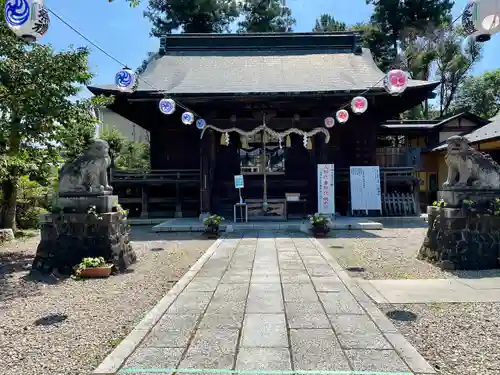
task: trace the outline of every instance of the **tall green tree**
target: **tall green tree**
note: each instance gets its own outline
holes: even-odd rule
[[[326,14],[321,14],[316,20],[315,26],[312,31],[315,32],[337,32],[346,31],[347,27],[345,23],[336,20],[332,15]]]
[[[436,67],[435,78],[441,82],[439,89],[439,116],[445,116],[451,112],[456,95],[459,88],[462,84],[470,75],[471,71],[474,66],[481,59],[481,44],[470,41],[465,45],[463,45],[463,32],[460,27],[456,27],[451,30],[444,31],[436,41],[434,47],[436,54],[435,65]]]
[[[4,20],[3,10],[6,0],[0,0],[0,154],[0,184],[2,196],[0,211],[0,228],[15,228],[15,221],[18,181],[21,176],[28,176],[33,180],[45,182],[56,164],[61,161],[61,152],[65,150],[69,154],[74,154],[93,137],[96,120],[90,111],[93,104],[89,101],[75,101],[70,98],[77,95],[81,87],[89,83],[92,76],[88,68],[88,49],[82,48],[55,53],[51,46],[39,44],[28,45],[8,28]],[[98,98],[94,102],[105,104],[105,100]]]
[[[469,111],[479,116],[489,119],[500,113],[500,69],[486,72],[478,76],[472,77],[467,77],[458,88],[455,100],[452,107],[452,111]]]
[[[453,0],[408,0],[404,1],[396,0],[366,0],[367,4],[373,5],[374,9],[371,19],[371,23],[387,36],[391,45],[394,58],[396,58],[398,51],[398,42],[402,42],[404,49],[406,38],[416,35],[422,36],[446,24],[449,24],[451,20],[451,10],[454,4]]]
[[[216,33],[229,32],[229,26],[235,20],[238,15],[238,8],[236,0],[149,0],[148,10],[144,14],[152,23],[151,35],[157,37],[172,33],[177,31],[187,33]]]
[[[296,20],[292,17],[290,8],[280,6],[282,5],[280,0],[243,0],[240,11],[240,15],[244,18],[237,24],[239,25],[238,32],[242,33],[249,32],[247,33],[253,32],[257,33],[262,32],[291,32],[294,24],[295,26]]]

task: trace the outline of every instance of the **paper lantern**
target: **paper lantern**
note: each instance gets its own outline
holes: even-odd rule
[[[465,33],[469,35],[479,42],[484,42],[490,40],[491,36],[499,32],[500,30],[500,2],[497,0],[470,0],[465,7],[462,16],[462,23]]]
[[[349,117],[349,114],[347,110],[343,109],[342,109],[338,111],[337,110],[336,115],[337,121],[340,123],[344,123],[348,121]]]
[[[404,92],[407,87],[409,82],[409,78],[407,73],[398,69],[389,71],[384,78],[384,87],[386,91],[392,95],[398,95]]]
[[[121,91],[126,92],[130,92],[134,90],[134,87],[136,83],[136,77],[135,73],[131,70],[127,68],[123,68],[117,73],[115,77],[115,81],[117,88]]]
[[[194,117],[193,113],[189,112],[184,112],[182,115],[182,123],[186,125],[191,125],[194,121]]]
[[[361,96],[359,96],[354,98],[351,102],[351,108],[353,113],[358,114],[360,114],[365,113],[368,107],[368,103],[367,99]]]
[[[326,127],[328,128],[332,128],[334,126],[335,122],[334,118],[332,117],[329,117],[325,118],[324,122]]]
[[[203,119],[198,119],[196,122],[196,127],[201,130],[206,126],[206,121]]]
[[[161,99],[159,103],[159,108],[162,113],[168,115],[170,115],[174,113],[176,108],[176,104],[174,100],[173,99],[169,99],[163,98],[165,99]]]
[[[4,9],[4,14],[7,25],[16,35],[22,38],[27,42],[34,42],[41,38],[48,30],[50,22],[49,14],[47,10],[44,6],[44,0],[7,0]]]

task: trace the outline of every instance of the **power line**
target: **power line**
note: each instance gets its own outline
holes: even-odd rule
[[[79,31],[51,9],[46,7],[48,11],[64,24],[94,47],[111,59],[127,69],[128,65],[124,63],[106,51]],[[370,87],[356,96],[362,96],[378,86],[378,84],[384,80],[385,75]],[[176,105],[189,112],[193,113],[194,116],[201,118],[198,114],[188,108],[178,101],[172,98],[175,101]],[[162,93],[167,94],[164,90],[160,90],[153,85],[144,78],[140,78],[140,80],[149,86],[154,90]],[[463,16],[463,12],[453,20],[449,26],[451,30],[454,24]],[[415,56],[410,55],[400,62],[401,65],[404,65],[409,62],[409,60]],[[344,109],[350,105],[351,100],[340,107],[339,110]],[[434,42],[440,37],[438,35],[430,41]],[[282,4],[286,4],[286,0],[282,0]],[[267,0],[262,0],[261,5],[262,3]]]

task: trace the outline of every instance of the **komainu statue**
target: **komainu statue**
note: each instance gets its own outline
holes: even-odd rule
[[[464,136],[453,136],[448,139],[447,153],[445,159],[448,169],[447,181],[443,184],[443,188],[454,189],[454,188],[461,189],[469,187],[480,189],[500,189],[500,165],[493,160],[488,154],[482,153],[470,147],[468,141]]]
[[[112,188],[108,183],[107,170],[111,163],[111,159],[109,155],[109,146],[107,142],[103,140],[95,140],[81,155],[74,160],[65,163],[59,171],[59,195],[70,194],[111,194]]]

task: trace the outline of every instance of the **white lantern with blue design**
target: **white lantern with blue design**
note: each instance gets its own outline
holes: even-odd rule
[[[198,119],[196,122],[196,127],[201,130],[206,126],[206,121],[203,119]]]
[[[184,112],[182,115],[182,120],[183,124],[187,125],[191,125],[194,121],[194,117],[193,113],[189,112]]]
[[[5,20],[9,28],[18,36],[30,43],[35,42],[43,36],[47,31],[49,27],[50,21],[48,10],[44,6],[44,0],[6,0],[4,11]]]
[[[136,77],[135,73],[131,70],[127,68],[123,68],[116,74],[115,79],[115,83],[117,87],[120,91],[127,92],[132,92],[134,89],[136,82]]]
[[[462,14],[462,23],[465,33],[478,42],[484,42],[490,40],[491,36],[499,32],[500,32],[500,0],[470,0],[467,4]]]
[[[161,99],[159,103],[159,107],[160,111],[164,114],[169,115],[173,114],[175,112],[176,106],[175,102],[173,99],[169,99],[163,98],[165,99]]]

